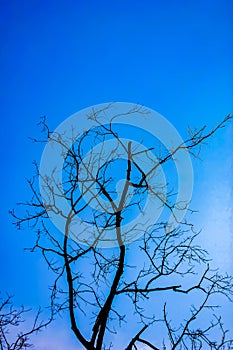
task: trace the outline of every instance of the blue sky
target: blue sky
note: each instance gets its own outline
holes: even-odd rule
[[[1,12],[1,69],[1,128],[0,132],[2,167],[1,216],[2,232],[0,250],[1,262],[0,269],[1,273],[0,290],[15,294],[17,303],[31,306],[46,305],[46,288],[50,278],[42,258],[23,252],[23,247],[30,246],[32,239],[29,232],[18,233],[11,224],[8,212],[19,201],[28,199],[29,193],[25,181],[33,172],[32,160],[40,158],[42,147],[31,143],[29,136],[38,136],[39,130],[36,126],[41,116],[46,115],[52,129],[66,118],[81,109],[95,104],[112,101],[119,101],[140,103],[157,111],[166,117],[184,137],[188,126],[214,125],[233,110],[233,5],[232,1],[139,1],[121,0],[116,2],[102,1],[24,1],[0,1]],[[232,217],[232,189],[230,180],[232,176],[232,127],[218,133],[213,142],[202,151],[203,162],[194,161],[195,175],[194,207],[200,209],[198,225],[205,226],[206,235],[211,234],[214,239],[202,238],[216,258],[216,264],[222,265],[221,255],[228,262],[227,269],[233,272],[230,255],[233,242],[230,224]],[[47,343],[49,336],[46,331],[39,342],[41,349],[53,349]]]

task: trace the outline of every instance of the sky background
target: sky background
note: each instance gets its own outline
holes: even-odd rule
[[[28,137],[38,137],[40,129],[36,125],[45,114],[52,129],[72,114],[83,108],[100,103],[114,101],[132,102],[142,104],[157,111],[168,119],[177,129],[183,138],[187,133],[188,125],[199,127],[205,124],[210,128],[233,110],[233,1],[193,1],[111,1],[30,1],[0,0],[0,14],[1,55],[0,59],[1,79],[0,109],[1,117],[1,199],[0,290],[15,295],[15,303],[34,307],[46,305],[50,276],[41,256],[23,252],[23,248],[29,246],[34,240],[29,231],[19,232],[12,226],[8,210],[14,207],[16,202],[30,199],[25,179],[33,174],[32,160],[40,160],[42,146],[32,144]],[[233,244],[232,231],[232,190],[231,179],[233,174],[232,157],[232,138],[233,130],[232,125],[222,130],[203,148],[202,161],[194,161],[195,181],[193,207],[200,211],[196,220],[198,226],[203,228],[202,242],[210,251],[216,265],[233,274],[232,253]],[[64,329],[61,321],[35,338],[36,350],[74,349],[74,339]],[[226,317],[229,324],[233,321],[232,313],[227,310]]]

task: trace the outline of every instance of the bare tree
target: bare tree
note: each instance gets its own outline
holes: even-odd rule
[[[49,321],[45,323],[39,320],[40,310],[38,312],[35,317],[32,325],[26,330],[23,324],[25,321],[26,314],[31,310],[26,309],[22,306],[18,309],[14,307],[11,296],[7,296],[6,298],[0,298],[0,350],[16,350],[25,349],[33,347],[30,341],[30,336],[35,333],[39,332],[41,330],[51,322]]]
[[[231,300],[233,289],[232,277],[211,269],[207,253],[198,243],[199,232],[195,232],[194,228],[187,218],[180,219],[176,214],[180,211],[192,212],[188,207],[189,203],[176,201],[176,192],[173,184],[161,182],[160,169],[174,160],[182,150],[198,157],[201,146],[219,129],[225,126],[232,117],[228,116],[212,130],[206,132],[206,127],[189,131],[189,136],[185,141],[168,149],[160,146],[148,145],[141,146],[121,137],[122,128],[113,122],[119,117],[115,113],[107,124],[100,121],[100,116],[110,109],[109,105],[100,110],[93,109],[88,117],[96,126],[77,136],[73,129],[72,136],[50,131],[45,118],[41,121],[46,138],[34,142],[43,142],[60,147],[63,160],[62,176],[57,176],[57,168],[48,176],[35,164],[36,172],[34,177],[28,182],[32,192],[32,199],[20,205],[27,209],[22,215],[11,211],[19,230],[25,224],[35,231],[37,238],[34,246],[30,251],[40,250],[55,277],[51,291],[51,307],[56,313],[69,312],[70,326],[78,341],[85,349],[94,350],[121,348],[128,350],[139,349],[140,345],[152,349],[230,349],[233,340],[228,338],[221,317],[217,312],[216,295],[221,295]],[[155,222],[138,222],[128,225],[131,216],[145,215],[145,203],[148,196],[154,200],[154,210],[163,207],[166,212]],[[149,112],[144,108],[135,105],[126,115],[140,114],[142,118]],[[51,222],[54,218],[62,221],[64,235],[61,235]],[[124,339],[115,340],[123,323]],[[43,189],[41,194],[38,188],[38,178]],[[170,187],[166,196],[165,186]],[[62,204],[65,198],[68,208]],[[119,163],[114,168],[114,159]],[[113,142],[110,150],[108,142]],[[142,163],[146,164],[146,170],[142,167]],[[172,216],[172,222],[167,219]],[[150,216],[154,215],[152,210]]]

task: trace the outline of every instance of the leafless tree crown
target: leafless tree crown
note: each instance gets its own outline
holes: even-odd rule
[[[81,135],[74,135],[74,141],[71,148],[67,148],[65,135],[50,132],[45,117],[41,123],[46,136],[44,140],[34,140],[38,142],[52,142],[60,144],[64,151],[64,162],[62,182],[57,184],[53,178],[41,178],[39,167],[36,164],[36,175],[28,182],[32,192],[32,200],[21,204],[27,211],[21,215],[12,212],[19,229],[26,223],[36,234],[36,241],[31,251],[40,250],[55,277],[51,291],[51,307],[54,313],[69,312],[70,326],[79,343],[87,350],[116,349],[123,348],[127,350],[140,349],[140,345],[154,350],[177,349],[230,349],[232,342],[228,337],[216,304],[216,295],[224,296],[230,300],[233,292],[232,278],[211,269],[207,253],[198,243],[198,233],[186,218],[174,228],[168,226],[165,215],[152,225],[142,227],[140,223],[123,232],[123,227],[133,213],[142,212],[146,196],[151,193],[171,216],[176,206],[186,210],[189,203],[175,203],[175,190],[170,183],[169,192],[165,196],[163,186],[158,182],[151,185],[150,177],[156,178],[159,167],[169,164],[179,151],[184,148],[194,156],[198,156],[200,148],[217,130],[225,126],[232,117],[228,116],[210,132],[205,128],[190,130],[188,138],[176,148],[167,150],[159,147],[135,148],[131,142],[123,143],[119,134],[121,129],[116,130],[111,122],[107,125],[101,124]],[[117,172],[112,161],[112,154],[107,153],[100,145],[114,138],[115,146],[113,151],[115,158],[125,156]],[[66,222],[64,236],[50,223],[50,214],[60,215]],[[95,229],[90,242],[86,232],[79,232],[79,225],[72,226],[78,216],[86,224]],[[100,240],[112,240],[116,242],[115,247],[105,249],[97,245]],[[71,209],[68,213],[58,206],[60,196],[64,196]],[[139,152],[145,163],[150,164],[150,169],[146,173],[137,161]],[[46,198],[42,198],[39,192],[37,182],[40,177],[47,194]],[[119,191],[115,189],[119,174],[124,178]],[[127,237],[138,236],[137,241],[127,244]],[[84,201],[82,195],[89,192],[88,200]],[[91,144],[89,155],[85,159],[85,153]],[[94,112],[90,117],[99,122]],[[91,207],[92,202],[97,203],[95,208]],[[98,173],[94,172],[94,166],[98,168]],[[108,204],[104,208],[102,199]],[[119,334],[123,335],[121,340]]]

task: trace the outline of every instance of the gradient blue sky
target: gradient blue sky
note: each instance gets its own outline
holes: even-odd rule
[[[8,210],[15,206],[16,202],[27,199],[29,194],[25,180],[33,171],[32,161],[40,158],[42,148],[29,142],[28,136],[38,136],[39,130],[36,125],[42,115],[46,115],[52,129],[66,118],[80,109],[103,102],[120,101],[140,103],[157,111],[173,123],[183,137],[188,126],[214,125],[233,110],[233,1],[206,1],[129,1],[44,1],[0,0],[1,20],[0,24],[1,42],[1,93],[0,97],[1,123],[0,135],[1,147],[1,222],[0,269],[1,273],[0,290],[15,294],[17,304],[23,303],[29,306],[46,305],[47,287],[50,277],[41,257],[23,252],[23,247],[30,246],[32,239],[30,232],[18,233],[11,224]],[[218,133],[213,142],[203,150],[204,163],[195,161],[195,178],[194,207],[200,209],[198,225],[205,227],[203,241],[216,259],[216,264],[233,272],[231,255],[233,242],[231,233],[232,227],[232,127]],[[38,350],[65,348],[48,344],[53,332],[48,330],[36,338]],[[67,349],[72,349],[72,338],[60,332],[56,337],[59,343],[64,342]]]

